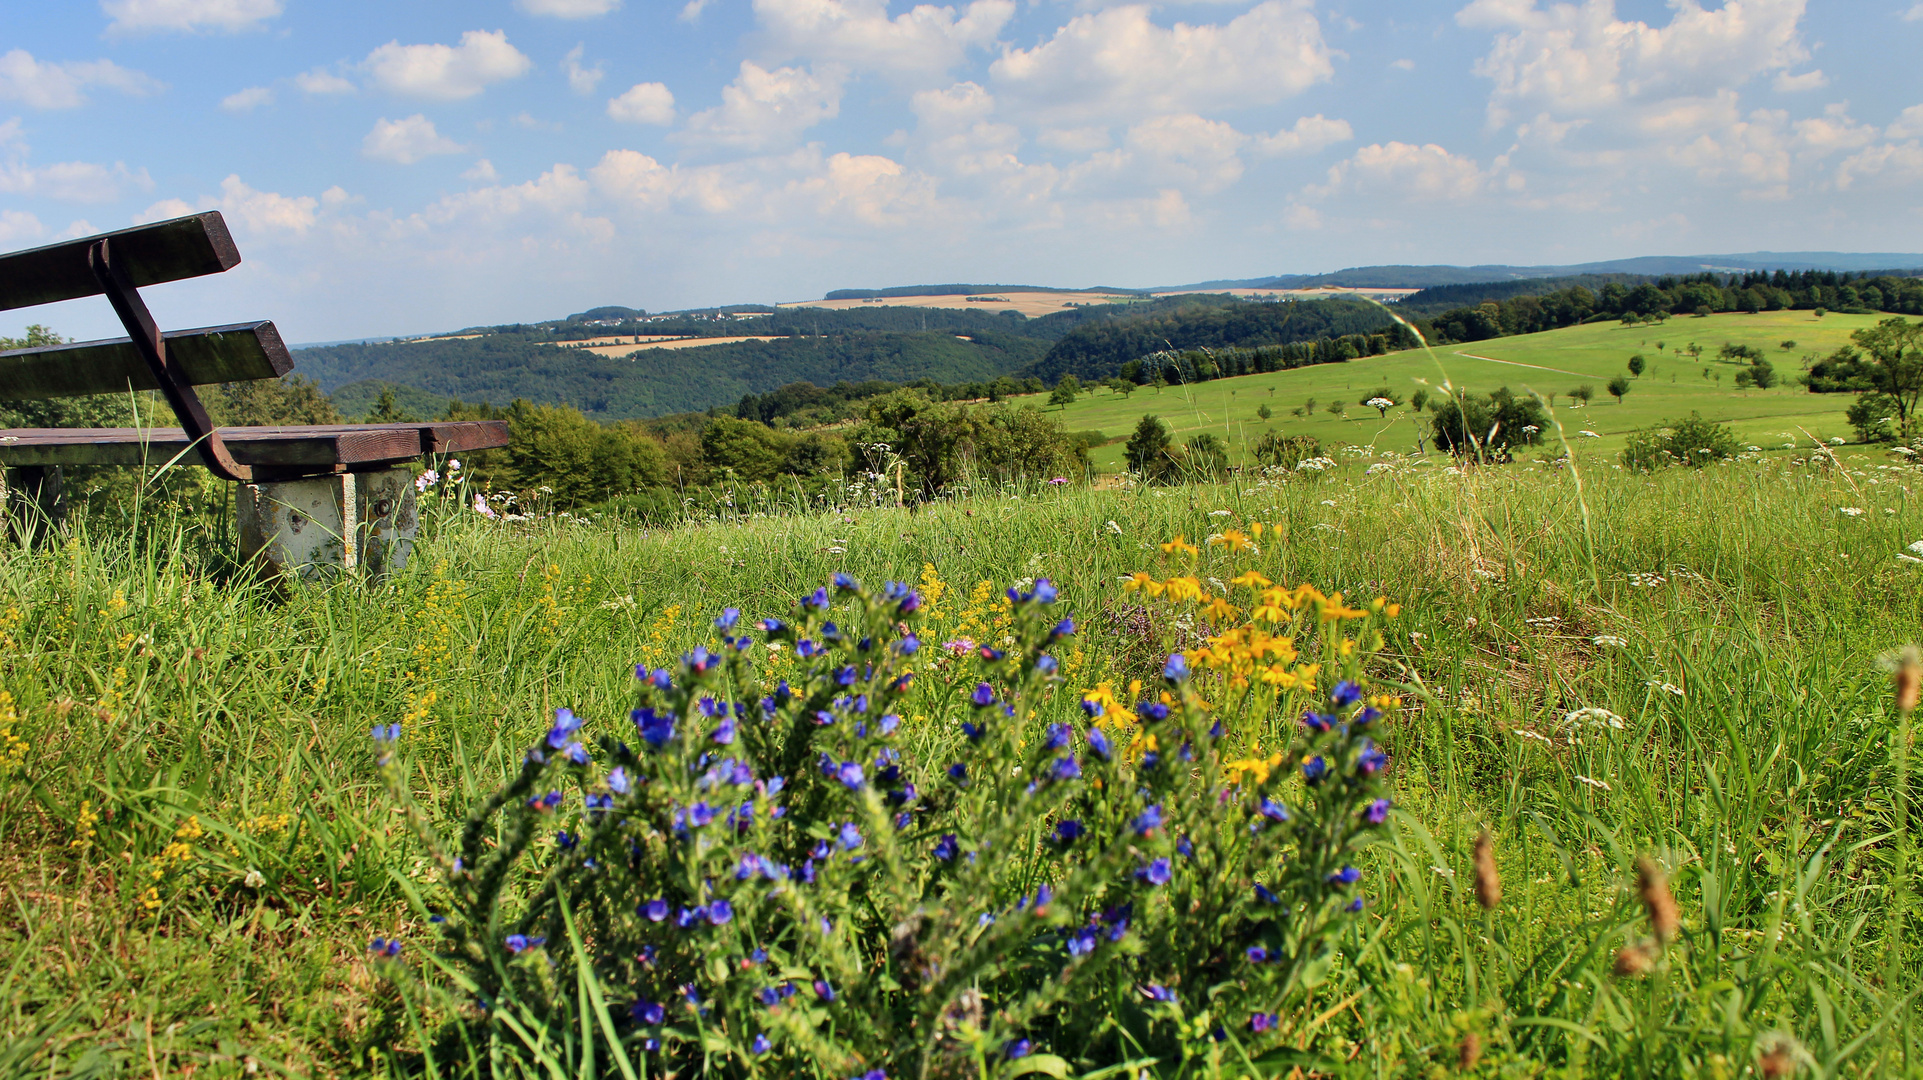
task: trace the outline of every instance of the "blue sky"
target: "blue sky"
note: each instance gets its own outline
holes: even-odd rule
[[[456,3],[344,0],[15,0],[0,11],[0,248],[12,249],[212,207],[224,211],[247,261],[227,276],[152,289],[149,301],[168,326],[272,317],[295,342],[548,318],[608,302],[652,309],[811,298],[830,288],[955,281],[1146,286],[1380,263],[1564,263],[1635,255],[1767,250],[1923,251],[1923,0],[1458,0],[1194,0],[1148,4],[1079,0],[961,0],[945,5],[862,0],[476,0]],[[114,331],[104,302],[0,314],[0,334],[36,320],[85,337]]]

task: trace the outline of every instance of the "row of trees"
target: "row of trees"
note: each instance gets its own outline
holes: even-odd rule
[[[1923,279],[1886,274],[1872,275],[1818,271],[1758,273],[1738,275],[1705,274],[1664,278],[1634,286],[1613,281],[1597,291],[1581,285],[1540,294],[1494,299],[1437,314],[1423,327],[1425,335],[1435,342],[1464,342],[1542,331],[1593,321],[1629,318],[1636,321],[1657,317],[1790,309],[1923,314]]]
[[[1811,366],[1805,380],[1812,393],[1854,393],[1859,396],[1846,415],[1861,438],[1874,441],[1915,438],[1919,428],[1919,401],[1923,399],[1923,321],[1912,323],[1900,318],[1891,318],[1852,333],[1852,342]]]

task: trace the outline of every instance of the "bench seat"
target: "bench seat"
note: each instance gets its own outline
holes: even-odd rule
[[[506,445],[509,432],[505,421],[450,422],[274,427],[230,427],[218,429],[236,461],[270,473],[283,472],[308,476],[337,472],[357,472],[411,461],[425,454],[458,453]],[[189,439],[182,428],[103,428],[99,429],[0,429],[0,466],[17,467],[84,465],[160,465],[189,448]]]

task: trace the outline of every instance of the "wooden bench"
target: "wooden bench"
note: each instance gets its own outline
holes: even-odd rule
[[[264,321],[161,333],[138,292],[139,287],[224,272],[241,261],[220,213],[209,212],[0,256],[0,311],[104,294],[128,331],[128,337],[0,352],[0,401],[158,390],[180,423],[180,428],[0,429],[0,457],[10,518],[41,530],[58,523],[62,512],[62,468],[83,465],[161,466],[175,461],[196,463],[241,486],[236,519],[244,556],[260,558],[274,571],[312,577],[334,569],[381,573],[404,566],[417,525],[413,462],[425,454],[449,454],[507,445],[507,424],[501,421],[230,428],[213,427],[195,387],[280,377],[292,369],[292,360],[273,323]]]

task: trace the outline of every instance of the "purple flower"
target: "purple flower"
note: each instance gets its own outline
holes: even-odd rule
[[[878,727],[879,734],[883,736],[892,735],[898,728],[902,718],[898,714],[883,714],[879,722]]]
[[[706,912],[708,920],[712,925],[723,925],[730,922],[733,917],[733,909],[731,904],[725,900],[717,899],[709,904]]]
[[[1097,935],[1095,929],[1091,927],[1082,927],[1069,935],[1067,942],[1067,951],[1071,957],[1078,957],[1093,951],[1097,942]]]
[[[958,837],[954,834],[944,834],[938,841],[933,850],[934,857],[944,862],[953,860],[959,852]]]
[[[1252,963],[1258,964],[1266,962],[1269,958],[1269,952],[1264,946],[1256,945],[1248,948],[1245,954],[1248,960]]]
[[[1052,642],[1074,634],[1076,627],[1072,618],[1065,617],[1056,624],[1050,631],[1048,638]]]
[[[1099,727],[1090,726],[1086,736],[1090,749],[1105,761],[1110,758],[1112,751],[1112,743]]]
[[[1351,913],[1358,913],[1364,909],[1364,898],[1358,897],[1345,906],[1344,910]]]
[[[837,589],[844,591],[854,591],[859,588],[858,581],[846,573],[838,572],[832,576],[832,582]]]
[[[712,822],[715,816],[715,811],[706,801],[699,801],[689,808],[689,821],[695,827],[703,827]]]
[[[824,651],[821,646],[809,639],[801,639],[796,646],[796,651],[799,656],[805,659],[810,659],[820,654]]]
[[[1363,748],[1357,760],[1357,768],[1364,776],[1372,776],[1385,767],[1388,761],[1387,756],[1367,738],[1361,740]]]
[[[741,614],[739,608],[724,608],[720,616],[713,622],[716,629],[725,631],[734,628]]]
[[[950,765],[947,770],[949,777],[957,782],[965,781],[967,773],[966,764],[957,762]]]
[[[834,770],[834,778],[852,791],[859,790],[863,787],[866,779],[861,764],[851,761],[842,763],[839,767]]]
[[[369,950],[377,956],[389,958],[397,957],[402,949],[402,943],[397,939],[387,939],[383,937],[376,937],[370,942]]]
[[[625,795],[630,793],[632,787],[630,777],[623,768],[617,767],[609,773],[607,780],[608,788],[617,794]]]
[[[1172,990],[1159,984],[1150,983],[1142,987],[1142,992],[1152,1001],[1174,1003],[1177,999],[1177,994]]]
[[[1307,729],[1316,733],[1325,733],[1331,730],[1336,718],[1332,716],[1311,712],[1304,713],[1301,723]]]
[[[1170,655],[1162,673],[1164,678],[1171,683],[1178,683],[1187,679],[1190,675],[1190,668],[1185,658],[1180,653]]]
[[[1351,718],[1351,725],[1358,730],[1366,728],[1381,718],[1381,711],[1371,706],[1365,706],[1354,714]]]
[[[851,822],[842,824],[838,833],[838,840],[843,850],[854,850],[862,846],[864,840],[860,830]]]
[[[1171,869],[1169,860],[1165,858],[1158,858],[1136,871],[1136,876],[1152,886],[1160,886],[1168,883],[1171,878]]]
[[[773,1044],[765,1033],[758,1033],[751,1044],[751,1051],[758,1056],[767,1054],[772,1048]]]
[[[801,600],[802,606],[819,610],[826,610],[829,606],[830,602],[826,588],[818,588],[814,592]]]
[[[1040,604],[1052,604],[1058,599],[1058,590],[1049,579],[1043,578],[1036,581],[1033,594],[1033,599]]]
[[[1328,880],[1332,886],[1343,887],[1354,884],[1361,878],[1361,872],[1352,866],[1345,866],[1343,869],[1329,875]]]
[[[1257,1012],[1250,1016],[1249,1027],[1253,1033],[1260,1034],[1268,1031],[1276,1025],[1279,1019],[1277,1014]]]
[[[1303,764],[1302,769],[1306,780],[1313,785],[1323,779],[1328,773],[1328,762],[1318,754]]]
[[[1256,898],[1264,904],[1275,905],[1280,903],[1280,898],[1261,883],[1255,883],[1253,888]]]
[[[1389,799],[1377,799],[1370,803],[1364,810],[1364,819],[1370,824],[1379,825],[1385,822],[1392,805]]]
[[[978,708],[984,708],[994,704],[995,696],[992,686],[985,682],[980,682],[971,694],[970,701],[972,705]]]
[[[566,759],[574,764],[582,766],[588,765],[591,760],[589,755],[581,743],[573,742],[567,745],[563,751],[563,755]]]
[[[721,721],[716,727],[711,737],[713,742],[722,745],[729,745],[735,741],[736,733],[736,725],[734,719],[730,718]]]
[[[570,850],[576,847],[578,842],[576,838],[565,830],[556,832],[555,842],[558,849],[565,850]]]
[[[1028,1056],[1032,1051],[1032,1042],[1026,1038],[1018,1038],[1005,1044],[1004,1049],[1004,1057],[1010,1060],[1016,1060]]]
[[[569,708],[557,708],[555,712],[555,719],[546,740],[550,748],[559,749],[566,743],[571,735],[582,726],[582,720],[575,716]]]
[[[507,935],[503,943],[510,953],[517,954],[529,948],[532,944],[527,936],[519,934]]]
[[[758,624],[760,629],[769,634],[775,634],[785,630],[785,625],[779,619],[773,618],[765,618]]]
[[[979,742],[986,733],[986,725],[977,725],[971,722],[964,721],[961,726],[966,737],[972,742]]]
[[[674,737],[676,725],[675,719],[670,713],[660,713],[649,707],[635,709],[631,714],[631,718],[637,726],[641,738],[652,748],[659,749]]]
[[[1136,706],[1135,711],[1139,716],[1147,720],[1159,722],[1167,719],[1169,712],[1168,707],[1158,702],[1144,701]]]
[[[1331,700],[1338,707],[1345,707],[1353,704],[1361,699],[1362,693],[1361,689],[1355,682],[1348,680],[1342,680],[1336,684],[1331,693]]]
[[[396,722],[384,725],[374,725],[370,733],[371,738],[378,744],[390,744],[398,740],[401,734],[401,725]]]
[[[1057,750],[1066,748],[1071,745],[1074,730],[1067,724],[1053,724],[1048,726],[1045,732],[1044,746],[1048,749]]]
[[[1267,797],[1262,797],[1259,807],[1259,811],[1262,816],[1276,822],[1287,822],[1291,818],[1286,808],[1280,804]]]
[[[683,657],[683,663],[692,673],[698,676],[706,673],[719,664],[721,658],[718,654],[712,653],[704,647],[698,646]]]
[[[1132,823],[1132,828],[1138,835],[1146,836],[1163,825],[1163,814],[1160,804],[1156,804],[1149,807],[1136,817]]]
[[[824,979],[818,979],[814,981],[813,987],[819,999],[825,1002],[832,1002],[836,1000],[836,994],[830,983]]]
[[[661,1024],[665,1018],[665,1008],[661,1004],[650,1002],[645,999],[639,999],[631,1006],[630,1013],[632,1019],[637,1023],[647,1026],[653,1026]]]
[[[1059,821],[1054,831],[1054,838],[1058,843],[1067,844],[1071,843],[1085,834],[1086,830],[1084,825],[1079,820],[1071,819]]]
[[[1081,768],[1076,758],[1072,756],[1068,756],[1056,760],[1051,769],[1051,775],[1055,780],[1062,781],[1080,778],[1082,774]]]

